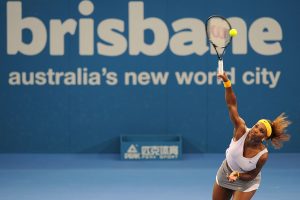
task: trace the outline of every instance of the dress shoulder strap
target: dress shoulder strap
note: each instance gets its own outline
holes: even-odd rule
[[[268,152],[267,148],[265,148],[265,149],[259,152],[255,157],[257,157],[259,159],[263,154]]]

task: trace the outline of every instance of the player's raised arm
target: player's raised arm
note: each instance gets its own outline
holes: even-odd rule
[[[218,78],[221,78],[223,81],[225,89],[225,99],[229,112],[230,118],[234,126],[235,130],[235,132],[239,130],[242,132],[244,132],[245,128],[245,123],[244,121],[239,115],[237,107],[237,102],[236,97],[231,86],[231,83],[227,76],[225,72],[222,74],[218,74]]]

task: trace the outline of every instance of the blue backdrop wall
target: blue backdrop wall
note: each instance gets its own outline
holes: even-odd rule
[[[232,136],[232,128],[224,99],[224,88],[216,79],[217,58],[213,49],[209,46],[205,33],[205,19],[214,14],[225,16],[239,32],[224,55],[224,65],[232,81],[238,100],[240,114],[250,128],[260,117],[273,119],[282,112],[286,113],[293,122],[289,129],[293,139],[279,152],[300,152],[299,121],[300,104],[299,85],[297,80],[300,70],[298,59],[300,22],[298,1],[276,1],[268,0],[240,1],[234,0],[220,1],[179,0],[175,1],[163,0],[130,1],[116,0],[104,1],[54,0],[1,1],[0,23],[0,153],[61,153],[88,152],[113,153],[119,151],[119,135],[136,134],[183,135],[185,153],[213,152],[224,152]]]

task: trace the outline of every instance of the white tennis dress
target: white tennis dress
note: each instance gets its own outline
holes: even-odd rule
[[[247,158],[243,156],[244,147],[244,143],[250,129],[248,128],[247,128],[246,132],[237,142],[232,139],[228,149],[226,151],[226,159],[229,166],[233,171],[237,171],[241,173],[247,172],[252,170],[256,168],[256,165],[259,159],[264,153],[268,152],[267,148],[261,151],[255,156],[251,158]]]
[[[244,181],[239,179],[231,184],[227,179],[227,174],[229,174],[233,171],[237,171],[243,173],[250,171],[256,168],[256,165],[259,159],[264,153],[268,152],[267,148],[259,152],[258,154],[251,158],[247,158],[243,156],[244,147],[244,143],[250,129],[246,127],[246,132],[240,139],[236,141],[232,138],[231,142],[226,152],[226,158],[223,162],[217,173],[216,180],[217,184],[223,187],[235,190],[246,192],[252,191],[258,189],[260,183],[261,177],[261,173],[258,174],[256,178],[250,181]],[[226,164],[226,160],[228,165],[230,168],[229,170]]]

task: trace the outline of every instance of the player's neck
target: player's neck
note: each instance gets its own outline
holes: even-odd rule
[[[262,145],[261,141],[251,140],[247,140],[249,141],[245,141],[245,146],[249,148],[255,149],[259,148],[260,149]]]

